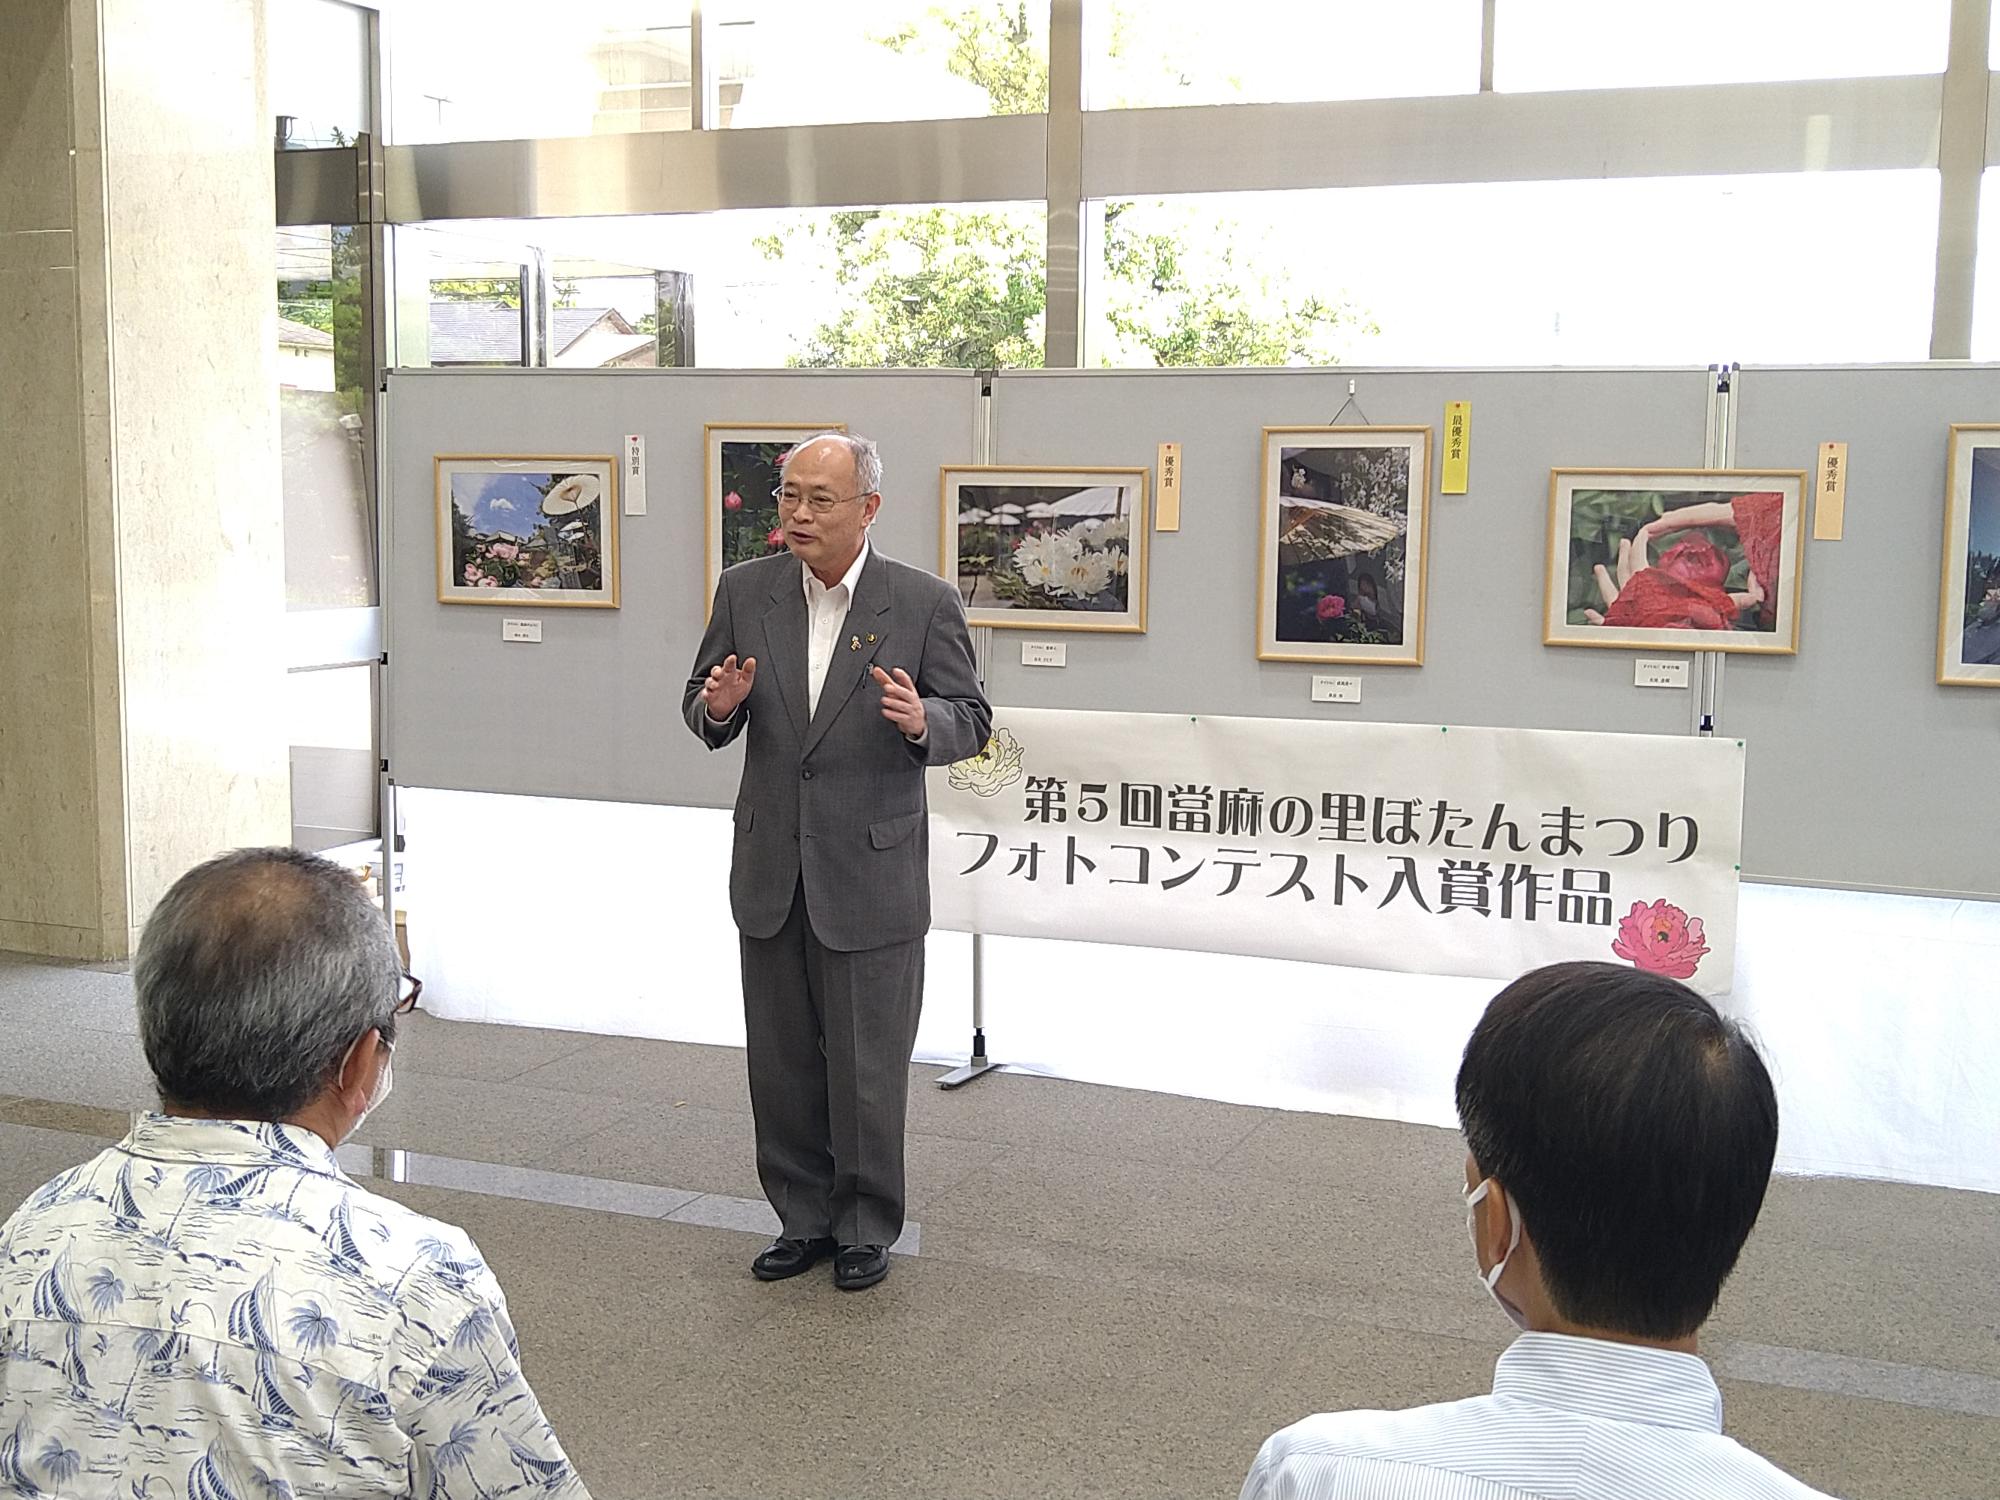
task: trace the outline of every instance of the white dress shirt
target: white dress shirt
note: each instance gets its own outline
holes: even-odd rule
[[[0,1492],[68,1500],[254,1497],[542,1496],[549,1500],[589,1500],[522,1374],[501,1288],[464,1232],[362,1189],[344,1174],[323,1139],[294,1125],[176,1118],[147,1113],[122,1142],[46,1184],[0,1228]]]
[[[808,717],[815,713],[839,636],[851,606],[856,583],[870,555],[870,548],[865,532],[862,546],[853,562],[839,582],[830,588],[821,583],[810,567],[801,563],[803,585],[809,620],[808,682],[809,686]]]
[[[1273,1435],[1262,1447],[1241,1492],[1242,1500],[1657,1500],[1827,1500],[1822,1495],[1722,1434],[1721,1396],[1705,1362],[1692,1355],[1557,1334],[1525,1333],[1498,1361],[1492,1395],[1396,1412],[1358,1411],[1314,1415]]]

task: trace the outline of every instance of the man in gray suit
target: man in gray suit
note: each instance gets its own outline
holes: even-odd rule
[[[904,1223],[904,1144],[908,1071],[920,1010],[930,902],[925,767],[970,758],[987,743],[991,722],[957,591],[937,577],[883,557],[866,535],[880,505],[881,461],[869,439],[830,432],[798,445],[785,461],[778,498],[786,551],[726,569],[683,701],[689,727],[714,749],[748,731],[746,762],[736,805],[730,896],[741,944],[750,1085],[761,1183],[782,1224],[780,1235],[752,1264],[759,1279],[782,1280],[834,1255],[836,1286],[850,1291],[879,1283]]]

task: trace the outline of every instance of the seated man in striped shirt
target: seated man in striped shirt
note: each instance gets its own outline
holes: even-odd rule
[[[1243,1500],[1492,1500],[1583,1494],[1598,1500],[1814,1500],[1818,1493],[1723,1435],[1720,1393],[1695,1344],[1761,1208],[1779,1133],[1775,1095],[1763,1062],[1743,1032],[1682,983],[1609,963],[1564,963],[1526,974],[1494,999],[1469,1040],[1457,1081],[1457,1105],[1468,1148],[1465,1196],[1480,1282],[1523,1332],[1499,1360],[1491,1396],[1397,1412],[1359,1411],[1315,1415],[1275,1434],[1262,1446],[1242,1491]]]

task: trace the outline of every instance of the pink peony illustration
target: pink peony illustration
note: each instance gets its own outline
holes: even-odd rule
[[[489,551],[492,557],[502,561],[513,561],[517,559],[519,554],[518,545],[513,543],[495,543],[490,546]]]
[[[1663,899],[1649,904],[1635,902],[1629,914],[1621,920],[1611,951],[1640,969],[1683,980],[1694,976],[1701,958],[1710,951],[1704,940],[1702,919],[1688,917],[1685,912]]]
[[[773,528],[767,537],[767,546],[773,548],[785,545],[785,535],[783,529],[779,528]]]
[[[732,491],[725,495],[723,503],[725,509],[731,511],[741,510],[743,502],[740,493]]]
[[[1344,618],[1346,611],[1346,602],[1343,596],[1335,594],[1326,594],[1319,599],[1316,606],[1316,618],[1322,622]]]
[[[788,448],[777,455],[774,462],[781,469],[790,459],[794,450]]]
[[[470,584],[477,583],[484,575],[476,564],[468,562],[463,569],[466,582]]]

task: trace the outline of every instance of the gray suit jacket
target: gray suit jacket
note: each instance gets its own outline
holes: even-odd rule
[[[736,807],[730,892],[734,921],[748,937],[771,937],[783,926],[802,876],[812,930],[824,946],[839,951],[860,951],[914,939],[929,929],[930,909],[925,766],[967,759],[983,748],[991,730],[991,710],[978,680],[968,627],[957,592],[942,579],[870,551],[825,677],[816,713],[808,716],[808,618],[800,562],[787,552],[730,567],[719,578],[712,615],[684,694],[684,715],[691,729],[715,750],[748,731],[747,754]],[[869,671],[877,665],[907,670],[925,703],[928,740],[915,745],[881,714],[881,694]],[[710,721],[699,693],[710,669],[732,654],[758,661],[751,693],[731,720]]]

